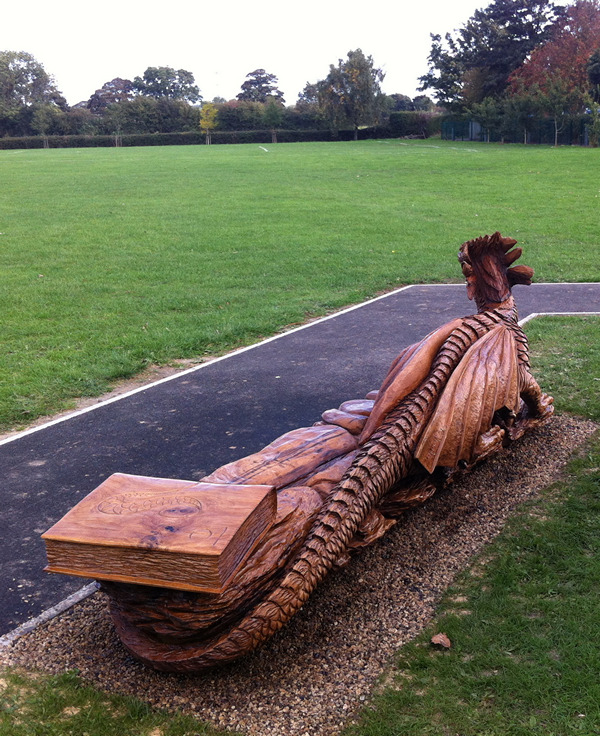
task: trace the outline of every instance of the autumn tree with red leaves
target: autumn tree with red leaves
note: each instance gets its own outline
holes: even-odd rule
[[[440,34],[431,34],[432,46],[428,61],[429,71],[420,78],[421,90],[432,89],[438,102],[460,111],[489,97],[500,100],[505,94],[510,74],[520,67],[535,49],[552,37],[553,30],[563,13],[563,8],[555,5],[551,0],[493,0],[488,7],[475,11],[472,17],[457,31],[445,34],[443,40]]]
[[[572,5],[567,7],[565,15],[556,28],[551,39],[534,50],[528,60],[511,75],[511,90],[516,91],[524,87],[528,88],[537,85],[542,92],[549,92],[559,81],[570,94],[578,90],[583,94],[588,91],[589,84],[588,69],[591,57],[600,47],[600,0],[578,0]]]
[[[550,117],[554,124],[554,146],[558,145],[558,137],[570,116],[581,111],[591,90],[590,61],[600,48],[600,0],[577,0],[573,5],[566,7],[564,16],[557,25],[550,40],[533,51],[529,59],[510,76],[510,92],[513,97],[523,95],[523,90],[534,91],[540,110]]]

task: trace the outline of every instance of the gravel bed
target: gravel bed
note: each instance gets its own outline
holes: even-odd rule
[[[125,652],[112,628],[104,595],[97,593],[13,643],[1,656],[4,663],[56,673],[77,668],[83,680],[101,689],[133,695],[161,708],[190,712],[218,727],[230,728],[252,736],[329,736],[338,733],[368,701],[377,679],[384,673],[394,652],[423,629],[434,616],[437,602],[452,580],[498,532],[520,502],[533,497],[558,476],[572,451],[596,430],[598,425],[563,415],[472,472],[416,510],[406,513],[379,543],[357,555],[347,567],[331,573],[291,622],[258,651],[220,670],[193,676],[157,673],[142,666]]]

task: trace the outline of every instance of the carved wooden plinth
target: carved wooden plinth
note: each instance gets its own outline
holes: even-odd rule
[[[133,655],[158,670],[195,671],[226,663],[254,649],[285,624],[333,566],[346,564],[354,550],[378,540],[405,509],[422,503],[455,474],[465,470],[552,416],[552,399],[542,392],[530,371],[526,337],[520,327],[510,288],[516,283],[531,284],[532,268],[511,265],[522,255],[514,240],[497,233],[464,243],[458,254],[470,298],[476,301],[478,314],[451,321],[402,351],[392,365],[379,390],[324,412],[317,425],[288,432],[259,452],[219,468],[201,481],[236,488],[241,495],[248,486],[268,486],[276,489],[277,511],[253,541],[242,563],[233,568],[220,592],[185,589],[186,575],[180,571],[169,586],[129,569],[130,583],[98,576],[111,601],[111,615],[122,642]]]

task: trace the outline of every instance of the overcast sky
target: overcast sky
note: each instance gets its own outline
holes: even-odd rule
[[[95,90],[114,77],[133,79],[149,66],[168,66],[192,71],[205,101],[218,96],[231,99],[238,93],[247,74],[260,67],[277,76],[287,104],[293,104],[306,83],[325,78],[330,64],[346,57],[349,50],[360,48],[385,72],[384,92],[417,95],[418,77],[426,72],[431,33],[444,33],[460,27],[477,8],[486,7],[490,1],[464,0],[384,0],[358,3],[353,0],[303,0],[299,2],[253,2],[249,0],[179,0],[157,3],[147,0],[104,0],[94,3],[79,0],[5,2],[0,23],[0,50],[27,51],[43,64],[71,105],[89,98]]]

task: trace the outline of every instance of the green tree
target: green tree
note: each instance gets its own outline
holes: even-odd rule
[[[463,86],[463,77],[465,73],[465,65],[460,56],[458,45],[448,32],[445,36],[445,46],[440,34],[430,34],[432,45],[428,59],[429,69],[428,73],[418,78],[421,83],[419,89],[423,91],[432,89],[439,104],[452,108],[463,106],[462,92]]]
[[[438,34],[431,34],[432,46],[428,59],[429,71],[420,78],[421,90],[432,89],[439,103],[456,108],[461,108],[480,102],[487,97],[501,98],[506,88],[511,73],[520,66],[534,49],[549,38],[555,25],[565,10],[555,6],[551,0],[494,0],[487,8],[475,11],[472,17],[454,35],[446,33],[444,39]]]
[[[218,125],[218,109],[216,105],[212,103],[204,103],[200,112],[200,125],[201,131],[206,135],[206,144],[211,145],[211,136],[212,132]]]
[[[592,53],[589,58],[586,69],[589,83],[591,96],[593,97],[596,102],[600,102],[600,48]]]
[[[313,85],[307,85],[303,93],[306,99],[310,94],[315,95],[320,109],[329,122],[332,129],[337,130],[343,125],[348,124],[353,127],[355,141],[358,136],[358,130],[361,125],[371,125],[378,121],[385,107],[385,95],[381,92],[380,84],[384,78],[382,70],[375,67],[371,56],[366,57],[360,48],[349,52],[346,60],[340,59],[337,66],[331,65],[329,73],[325,79]]]
[[[93,114],[86,106],[86,103],[80,104],[72,107],[64,113],[60,122],[61,134],[66,135],[92,135],[96,134],[102,125],[102,121],[98,116]]]
[[[415,109],[411,98],[403,94],[395,93],[387,96],[387,104],[390,112],[403,111],[412,111]]]
[[[281,124],[283,117],[283,110],[282,105],[272,98],[266,103],[263,115],[263,117],[265,124],[271,131],[272,139],[272,143],[277,143],[277,134],[276,129],[281,126]]]
[[[433,112],[435,108],[435,104],[429,96],[425,95],[418,95],[413,98],[412,102],[414,110],[419,111]]]
[[[42,64],[35,59],[32,55],[26,52],[2,51],[0,55],[0,104],[9,107],[17,107],[48,103],[53,104],[63,109],[67,107],[65,99],[57,89],[54,80],[45,70]]]
[[[142,77],[136,76],[133,81],[133,88],[142,95],[156,99],[168,99],[195,103],[201,101],[201,96],[192,73],[183,69],[176,70],[171,67],[148,67]]]
[[[481,125],[485,133],[485,138],[486,142],[490,142],[491,134],[501,129],[503,120],[503,103],[491,97],[488,97],[478,103],[474,103],[469,110],[470,116]]]
[[[198,130],[198,111],[186,103],[178,100],[164,99],[155,99],[151,97],[138,96],[131,100],[114,104],[108,107],[102,118],[102,127],[105,133],[119,135],[127,133],[166,133]]]
[[[135,96],[134,83],[130,80],[117,77],[105,83],[101,88],[96,90],[90,97],[86,105],[88,109],[97,114],[101,114],[108,107],[113,104],[130,100]]]
[[[31,121],[31,127],[34,132],[43,137],[44,143],[44,148],[48,148],[48,135],[53,132],[58,132],[55,130],[59,127],[61,119],[64,117],[64,112],[59,109],[56,105],[47,103],[35,106]]]
[[[589,117],[589,121],[587,123],[587,127],[589,138],[589,144],[593,147],[598,147],[600,139],[600,109],[598,101],[588,94],[584,99],[584,102],[586,106],[586,113]]]
[[[27,52],[0,51],[0,135],[27,135],[32,132],[30,126],[34,105],[51,105],[61,110],[67,110],[67,102],[56,87],[54,80],[45,70],[42,64]]]
[[[514,93],[505,101],[504,108],[504,121],[507,128],[512,125],[519,127],[522,131],[524,144],[528,143],[532,124],[540,112],[540,93],[538,85],[535,85],[529,88],[522,86],[518,92]]]
[[[219,126],[221,130],[255,130],[260,129],[263,125],[263,119],[264,105],[260,103],[245,101],[231,100],[223,104],[218,105],[219,117]]]
[[[558,138],[570,116],[581,111],[583,101],[583,97],[581,93],[577,88],[571,90],[567,82],[559,77],[551,77],[538,94],[538,102],[541,112],[547,114],[552,118],[554,126],[554,146],[558,147]]]
[[[278,80],[276,76],[267,72],[261,68],[253,71],[246,75],[246,79],[241,87],[241,92],[237,95],[237,99],[241,101],[245,101],[265,103],[270,99],[277,100],[283,104],[284,100],[283,93],[277,88]]]
[[[319,99],[320,95],[320,89],[324,82],[319,82],[315,83],[307,83],[302,91],[299,95],[295,107],[296,111],[300,114],[312,117],[314,120],[323,121],[323,112],[321,108]]]

